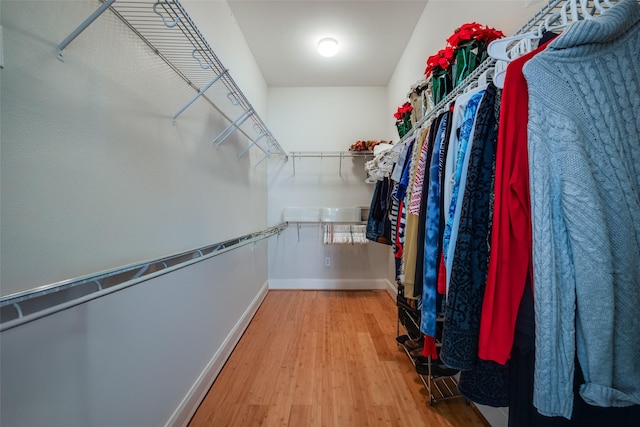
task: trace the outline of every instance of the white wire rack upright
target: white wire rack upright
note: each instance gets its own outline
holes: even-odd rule
[[[210,141],[218,146],[237,130],[249,140],[248,144],[238,156],[242,157],[252,146],[260,149],[265,155],[256,166],[273,154],[288,157],[284,151],[238,86],[179,1],[175,0],[140,0],[136,1],[122,0],[100,0],[101,6],[91,15],[58,46],[58,58],[64,60],[64,49],[86,28],[104,12],[108,9],[113,13],[152,49],[168,66],[196,91],[195,95],[173,114],[174,121],[200,97],[216,109],[230,124],[220,133]]]

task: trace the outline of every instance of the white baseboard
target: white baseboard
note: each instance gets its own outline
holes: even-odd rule
[[[385,279],[269,279],[269,289],[278,290],[360,290],[387,289],[389,281]]]
[[[244,332],[266,296],[269,288],[268,282],[264,282],[258,293],[224,341],[220,347],[215,353],[207,365],[167,422],[164,427],[175,427],[179,426],[186,427],[204,398]]]
[[[498,408],[486,406],[485,405],[475,404],[476,407],[484,417],[489,424],[493,427],[507,427],[508,423],[508,408]]]
[[[387,284],[386,288],[386,292],[390,295],[393,300],[396,301],[397,299],[397,294],[398,292],[396,283],[389,280],[386,280]]]

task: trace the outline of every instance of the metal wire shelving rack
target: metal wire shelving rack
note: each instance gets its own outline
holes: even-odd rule
[[[264,157],[255,164],[257,166],[272,155],[284,156],[286,160],[287,155],[238,86],[179,1],[180,0],[98,0],[103,3],[58,46],[58,59],[64,60],[64,49],[102,14],[108,9],[118,17],[127,26],[183,80],[196,91],[195,95],[182,106],[172,117],[174,121],[199,98],[205,100],[230,123],[225,129],[210,141],[219,146],[237,130],[250,141],[238,157],[243,157],[253,146],[264,152]]]

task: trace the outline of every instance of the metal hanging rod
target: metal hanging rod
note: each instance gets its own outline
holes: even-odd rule
[[[228,122],[237,124],[226,129],[223,133],[231,131],[224,139],[237,130],[247,138],[249,147],[258,147],[266,156],[260,163],[271,155],[288,156],[270,132],[264,122],[255,112],[251,104],[230,75],[204,37],[178,0],[98,0],[103,4],[58,46],[59,58],[63,60],[63,50],[71,42],[107,9],[113,13],[127,26],[182,79],[198,93],[173,116],[173,121],[200,97],[215,108]],[[243,116],[250,111],[248,119],[238,123],[236,119]],[[258,138],[267,133],[267,138]]]
[[[136,264],[43,286],[30,290],[13,294],[0,298],[0,332],[10,329],[107,295],[202,261],[232,250],[280,234],[287,226],[287,222],[235,238],[196,249],[141,263]]]
[[[343,157],[360,157],[373,156],[373,151],[316,151],[318,152],[310,151],[293,151],[289,153],[289,157],[296,158],[309,157],[320,158]]]
[[[301,151],[288,153],[290,158],[291,156],[292,160],[293,173],[295,174],[296,170],[296,158],[340,158],[339,169],[339,176],[343,176],[341,174],[342,159],[350,157],[354,158],[359,157],[372,157],[374,152],[370,151],[363,152],[361,151],[320,151],[316,152],[310,151],[305,152]]]

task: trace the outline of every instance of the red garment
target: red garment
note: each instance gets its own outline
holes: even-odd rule
[[[544,49],[546,44],[539,48],[513,61],[508,65],[502,93],[496,157],[494,192],[494,208],[491,233],[491,242],[487,280],[482,307],[478,351],[479,358],[505,364],[509,360],[514,338],[516,319],[528,274],[531,278],[532,242],[532,232],[527,141],[528,106],[528,93],[526,81],[522,72],[524,64],[536,54]]]
[[[424,335],[424,342],[422,356],[427,357],[431,356],[433,360],[437,360],[438,356],[436,342],[435,338],[431,337],[427,335]]]
[[[440,265],[438,271],[438,275],[437,292],[442,295],[444,295],[447,293],[446,284],[446,267],[444,261],[444,254],[441,254],[440,259]]]

